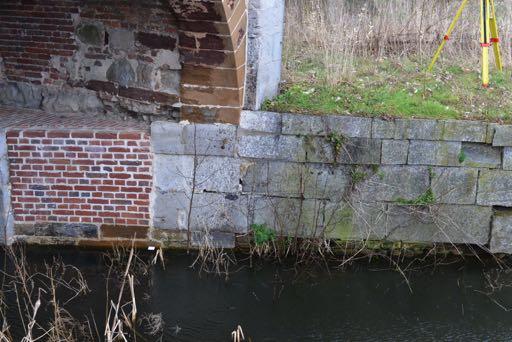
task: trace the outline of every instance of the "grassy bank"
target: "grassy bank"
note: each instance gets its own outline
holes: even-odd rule
[[[406,58],[380,58],[375,60],[359,60],[351,77],[334,84],[325,81],[325,69],[322,64],[309,60],[295,60],[293,68],[293,77],[284,84],[281,94],[264,105],[265,110],[285,112],[322,114],[322,113],[354,115],[430,118],[476,119],[494,121],[512,121],[512,85],[510,69],[503,72],[493,72],[491,88],[487,89],[482,88],[477,66],[465,66],[440,64],[434,73],[426,73],[422,62]]]
[[[281,94],[263,107],[267,110],[291,112],[352,114],[356,115],[437,118],[477,119],[493,121],[512,121],[511,45],[507,43],[502,45],[505,68],[504,72],[493,71],[490,89],[483,89],[480,80],[480,52],[477,2],[470,2],[462,17],[433,73],[424,72],[459,4],[459,0],[385,0],[326,0],[311,2],[299,0],[287,0],[283,60],[283,82]],[[498,0],[496,4],[502,42],[512,41],[512,1]]]

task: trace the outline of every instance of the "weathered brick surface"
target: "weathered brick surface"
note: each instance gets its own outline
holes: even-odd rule
[[[91,131],[41,129],[37,130],[24,129],[22,130],[8,130],[7,135],[8,153],[10,165],[10,180],[12,187],[12,203],[16,223],[52,222],[67,223],[86,223],[137,226],[149,226],[149,197],[152,186],[152,155],[150,151],[149,135],[143,132]]]

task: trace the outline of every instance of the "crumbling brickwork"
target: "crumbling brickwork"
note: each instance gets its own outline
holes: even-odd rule
[[[155,116],[176,119],[181,118],[196,121],[238,123],[244,97],[247,18],[246,2],[242,0],[219,1],[213,0],[196,2],[177,0],[162,1],[158,0],[43,0],[27,2],[16,0],[4,0],[0,5],[0,104],[43,109],[50,112],[110,113],[149,118],[154,121]]]

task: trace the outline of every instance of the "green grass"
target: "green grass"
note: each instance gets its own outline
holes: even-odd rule
[[[264,104],[264,110],[297,113],[408,117],[446,119],[476,119],[492,121],[512,121],[512,83],[510,70],[492,73],[490,89],[484,89],[481,85],[478,66],[467,67],[449,63],[445,60],[440,61],[433,73],[424,72],[424,64],[408,59],[396,60],[390,59],[382,59],[377,61],[358,60],[350,81],[343,80],[336,84],[328,84],[325,80],[326,71],[319,62],[296,60],[285,65],[285,70],[287,81],[280,95]]]

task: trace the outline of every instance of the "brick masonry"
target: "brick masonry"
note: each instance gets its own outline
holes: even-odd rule
[[[29,129],[9,111],[4,108],[3,123],[6,138],[5,143],[9,165],[9,179],[11,190],[11,205],[14,215],[15,233],[19,235],[60,235],[77,237],[97,238],[99,233],[103,237],[127,237],[137,232],[139,238],[146,237],[149,224],[149,205],[152,186],[152,157],[149,134],[146,127],[136,122],[120,122],[96,118],[84,122],[82,117],[77,118],[39,114],[39,119],[34,118]],[[57,118],[60,124],[51,127],[52,120]]]
[[[154,117],[178,120],[180,118],[200,122],[217,122],[238,123],[244,100],[248,10],[244,0],[223,1],[217,0],[202,1],[200,6],[189,1],[173,0],[166,2],[155,0],[129,2],[118,0],[97,1],[61,0],[21,2],[16,0],[5,0],[0,3],[0,104],[41,109],[50,112],[110,113],[120,116],[136,116],[150,120]]]

